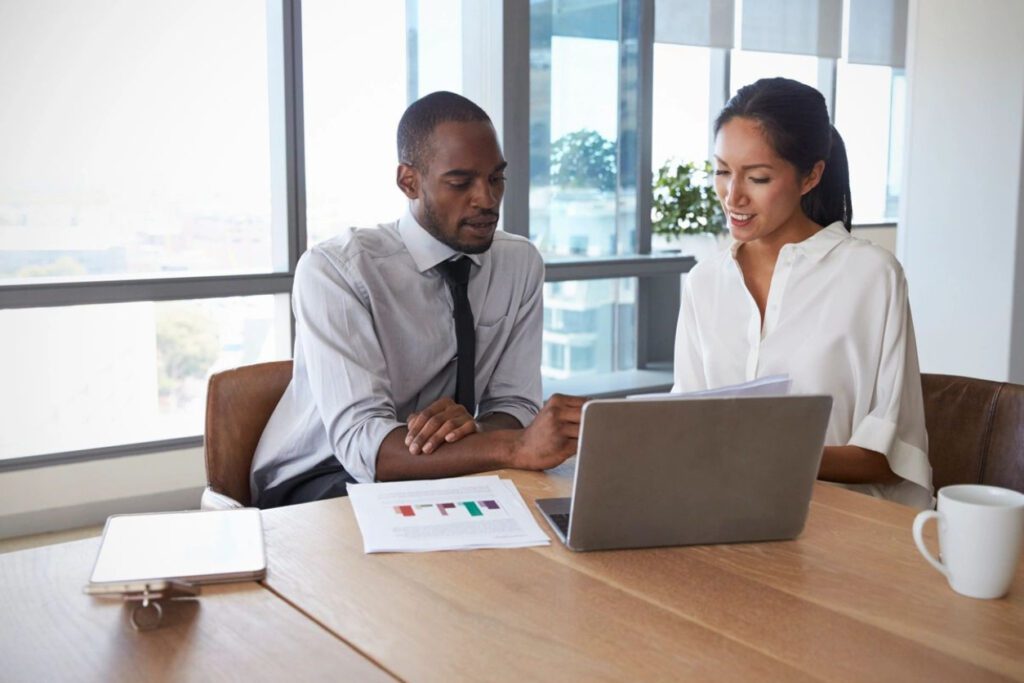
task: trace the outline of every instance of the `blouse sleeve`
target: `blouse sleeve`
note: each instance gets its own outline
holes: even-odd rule
[[[869,412],[854,426],[849,444],[882,453],[886,456],[890,469],[904,481],[883,488],[896,488],[884,494],[888,498],[923,507],[931,503],[932,475],[927,453],[927,434],[925,426],[922,392],[915,337],[910,313],[906,280],[898,264],[892,274],[892,283],[882,334],[879,359]]]
[[[674,354],[674,377],[673,392],[686,392],[707,389],[706,376],[704,371],[697,316],[691,286],[692,278],[687,274],[683,279],[680,308],[677,323]]]

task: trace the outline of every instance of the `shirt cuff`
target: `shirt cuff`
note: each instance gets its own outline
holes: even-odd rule
[[[855,446],[882,453],[886,458],[892,471],[901,478],[915,484],[931,494],[932,490],[932,475],[930,463],[924,451],[899,439],[896,434],[897,428],[893,422],[867,415],[860,423],[848,443]]]
[[[478,414],[482,416],[491,413],[503,413],[511,416],[518,420],[521,425],[524,428],[530,425],[538,412],[536,408],[532,406],[527,406],[517,402],[493,401],[481,406]]]
[[[350,475],[359,483],[375,483],[376,462],[382,442],[394,430],[406,424],[391,418],[370,418],[352,430],[351,435],[346,441],[343,453],[336,454],[346,472]]]

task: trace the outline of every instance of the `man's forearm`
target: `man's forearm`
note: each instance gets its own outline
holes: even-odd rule
[[[492,412],[477,419],[477,423],[480,425],[481,431],[491,431],[501,429],[522,429],[522,425],[518,419],[506,413],[500,412]]]
[[[502,417],[515,423],[515,428],[500,428],[493,420],[487,419],[488,431],[472,434],[454,443],[448,443],[430,455],[412,455],[405,443],[406,427],[400,427],[389,433],[380,446],[376,464],[376,477],[378,481],[438,478],[478,473],[512,466],[514,452],[520,427],[516,419],[504,414],[496,413],[492,417]]]

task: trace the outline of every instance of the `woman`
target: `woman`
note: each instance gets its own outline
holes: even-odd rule
[[[715,186],[734,241],[729,250],[696,266],[684,280],[675,349],[675,391],[690,391],[727,385],[776,374],[789,374],[794,392],[832,394],[833,402],[819,478],[923,509],[933,503],[918,361],[904,275],[899,263],[885,250],[850,235],[852,212],[848,166],[843,142],[829,121],[824,98],[815,89],[789,79],[773,78],[745,86],[730,100],[715,122]]]

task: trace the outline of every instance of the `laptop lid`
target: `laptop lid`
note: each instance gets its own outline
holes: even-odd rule
[[[583,550],[778,540],[793,538],[802,531],[819,465],[832,401],[830,396],[759,397],[649,400],[594,400],[584,406],[567,540],[569,548]]]

